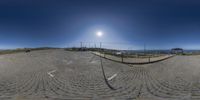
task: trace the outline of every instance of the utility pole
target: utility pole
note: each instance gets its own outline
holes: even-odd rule
[[[82,42],[80,42],[81,48],[81,52],[82,50]]]
[[[102,43],[100,41],[100,49],[99,47],[100,51],[100,55],[101,57],[102,50],[101,49]]]
[[[100,42],[100,49],[102,45],[102,42]]]

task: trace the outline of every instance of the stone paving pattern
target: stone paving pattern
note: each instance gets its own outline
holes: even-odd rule
[[[142,65],[138,65],[124,64],[116,62],[102,58],[102,61],[106,76],[108,78],[116,74],[118,75],[108,82],[111,86],[115,88],[115,90],[110,89],[107,84],[106,84],[102,73],[100,61],[100,57],[95,55],[90,52],[75,52],[62,50],[45,50],[35,51],[28,53],[21,53],[1,55],[0,58],[0,100],[73,100],[141,100],[200,100],[200,56],[176,56],[166,60],[155,63]]]

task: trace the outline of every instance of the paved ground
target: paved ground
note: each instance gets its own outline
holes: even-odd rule
[[[22,53],[3,55],[0,56],[0,100],[66,100],[76,99],[93,100],[100,100],[104,99],[115,100],[130,100],[134,99],[139,100],[200,100],[200,56],[178,56],[159,62],[151,64],[143,65],[129,65],[113,62],[109,60],[102,59],[102,63],[104,67],[106,76],[108,80],[108,82],[115,90],[110,89],[105,82],[102,72],[100,58],[96,56],[89,52],[73,52],[61,50],[43,50],[39,51],[35,51],[28,53]]]

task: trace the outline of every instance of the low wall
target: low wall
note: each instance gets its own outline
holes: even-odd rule
[[[96,55],[104,58],[107,59],[117,62],[129,64],[146,64],[158,62],[169,58],[173,57],[173,55],[167,55],[156,57],[142,58],[129,58],[119,57],[111,55],[101,53],[97,52],[91,52]]]

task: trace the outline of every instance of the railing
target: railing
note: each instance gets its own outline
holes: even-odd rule
[[[103,53],[97,52],[91,52],[94,54],[101,57],[114,61],[128,64],[145,64],[152,63],[160,61],[173,57],[173,55],[169,54],[164,55],[156,57],[150,57],[140,58],[134,57],[134,58],[122,56],[124,55],[122,53],[121,56],[116,56]]]

